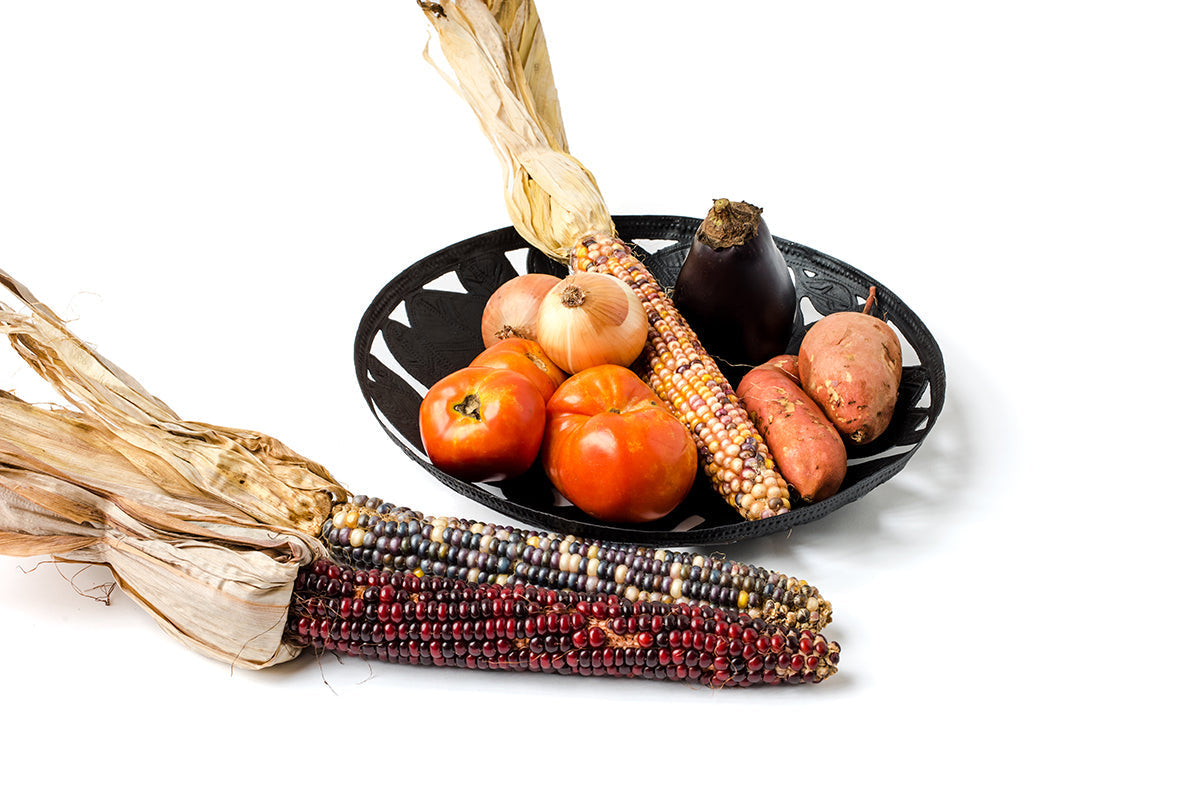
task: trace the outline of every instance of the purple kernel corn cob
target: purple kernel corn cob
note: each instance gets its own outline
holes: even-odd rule
[[[817,683],[836,673],[841,650],[837,643],[811,631],[791,629],[703,604],[632,601],[599,593],[582,593],[519,585],[497,586],[381,570],[360,570],[321,560],[302,571],[296,583],[286,631],[293,642],[318,650],[397,663],[497,670],[636,677],[689,682],[715,687]]]
[[[722,609],[744,613],[786,627],[819,631],[832,620],[831,605],[807,582],[744,563],[686,552],[612,543],[446,517],[428,517],[414,510],[360,495],[335,507],[322,529],[322,537],[335,561],[358,568],[375,568],[437,576],[483,584],[521,583],[550,588],[618,596],[630,601],[678,603],[697,602]]]

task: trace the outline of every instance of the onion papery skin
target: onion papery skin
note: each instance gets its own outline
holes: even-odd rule
[[[556,276],[539,273],[527,273],[508,280],[493,292],[486,303],[481,320],[481,333],[485,349],[505,339],[516,337],[537,341],[537,321],[541,303],[547,294],[561,279]]]
[[[575,273],[561,280],[544,298],[538,315],[538,341],[551,360],[566,372],[573,374],[588,368],[606,364],[629,367],[644,350],[649,328],[646,311],[631,288],[622,281],[610,275],[597,273]]]

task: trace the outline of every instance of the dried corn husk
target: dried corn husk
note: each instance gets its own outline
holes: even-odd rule
[[[345,499],[346,492],[324,469],[263,434],[184,421],[131,377],[76,338],[63,322],[10,275],[0,270],[0,284],[29,310],[23,314],[0,302],[0,326],[17,352],[71,404],[56,409],[30,405],[10,393],[0,392],[0,553],[17,556],[50,555],[59,560],[108,565],[121,588],[152,614],[161,627],[193,649],[236,666],[258,668],[288,660],[297,654],[281,637],[297,571],[324,552],[316,534],[335,500]]]
[[[534,5],[530,0],[460,0],[442,3],[420,3],[437,34],[442,54],[451,71],[440,68],[426,48],[426,57],[472,108],[505,169],[506,207],[515,228],[524,239],[554,259],[566,262],[571,249],[586,236],[595,233],[614,234],[614,225],[594,177],[568,150],[547,51]]]
[[[568,150],[565,130],[545,37],[535,5],[529,0],[487,0],[486,4],[508,44],[524,80],[514,79],[515,88],[527,96],[527,105],[534,110],[540,122],[540,127],[552,146],[564,151]]]

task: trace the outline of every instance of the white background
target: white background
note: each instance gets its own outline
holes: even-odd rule
[[[263,673],[237,672],[183,649],[123,596],[106,607],[77,593],[106,579],[100,570],[69,582],[38,559],[0,561],[0,784],[69,797],[147,797],[169,787],[187,797],[247,797],[236,785],[347,798],[461,790],[476,795],[836,797],[1195,797],[1196,704],[1195,331],[1198,157],[1196,21],[1187,2],[766,3],[541,2],[572,151],[597,175],[613,213],[703,215],[714,196],[760,204],[774,233],[837,256],[889,285],[923,318],[943,347],[950,387],[944,414],[905,471],[863,500],[801,530],[725,550],[730,556],[811,580],[833,603],[844,669],[823,686],[722,692],[650,682],[484,673],[305,660]],[[506,224],[498,164],[467,109],[422,58],[426,23],[413,1],[2,2],[0,6],[0,263],[184,417],[265,431],[330,467],[344,485],[434,513],[500,519],[445,490],[392,446],[361,400],[352,369],[352,338],[364,307],[393,275],[428,252]],[[0,385],[41,401],[31,373],[9,352],[0,359]]]

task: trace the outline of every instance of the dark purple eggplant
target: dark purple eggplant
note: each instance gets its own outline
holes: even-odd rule
[[[674,288],[673,301],[709,352],[730,365],[755,365],[786,351],[791,335],[797,309],[796,295],[790,272],[762,217],[762,209],[748,203],[717,199],[697,231]]]

